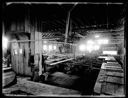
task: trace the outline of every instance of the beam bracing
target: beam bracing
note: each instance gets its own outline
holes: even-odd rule
[[[73,7],[69,10],[67,19],[66,24],[65,37],[65,43],[67,43],[68,36],[69,28],[70,16],[71,12],[73,9],[78,3],[75,3]]]
[[[76,33],[79,37],[84,38],[86,37],[78,33]]]

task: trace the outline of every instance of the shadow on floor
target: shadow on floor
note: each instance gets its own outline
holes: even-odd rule
[[[33,95],[33,94],[25,92],[25,91],[20,90],[16,90],[14,91],[13,91],[9,94],[21,95]]]

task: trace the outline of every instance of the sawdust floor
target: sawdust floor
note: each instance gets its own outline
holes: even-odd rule
[[[68,75],[61,72],[56,72],[54,73],[49,76],[47,81],[43,83],[54,85],[61,87],[72,89],[79,91],[81,91],[79,92],[83,95],[92,95],[93,93],[93,89],[99,72],[99,70],[92,70],[92,71],[84,73],[83,76],[79,77],[81,76],[72,75]]]
[[[29,96],[33,95],[32,96],[34,95],[39,96],[43,96],[58,95],[71,95],[80,96],[80,92],[75,90],[69,89],[64,88],[51,85],[41,83],[30,81],[29,82],[29,77],[27,78],[22,77],[18,77],[17,80],[17,84],[11,86],[6,88],[3,88],[3,91],[2,91],[5,96],[21,95]]]
[[[17,84],[14,85],[7,88],[4,88],[3,91],[4,95],[35,95],[43,96],[56,95],[73,95],[77,96],[86,95],[92,95],[93,91],[93,88],[99,72],[99,70],[92,70],[91,72],[87,72],[81,77],[80,77],[73,75],[68,75],[61,72],[56,72],[49,76],[47,81],[46,81],[42,83],[30,81],[30,77],[17,77]]]

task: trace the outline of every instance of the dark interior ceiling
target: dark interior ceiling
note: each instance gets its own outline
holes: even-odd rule
[[[39,29],[43,32],[52,31],[61,31],[65,32],[66,26],[66,21],[68,13],[69,10],[72,9],[71,13],[70,22],[70,30],[73,31],[81,29],[113,29],[118,27],[122,24],[121,20],[125,17],[125,5],[123,4],[83,4],[76,4],[78,5],[70,4],[30,4],[12,4],[5,7],[5,18],[6,24],[7,24],[16,20],[22,22],[25,16],[28,14],[31,21],[35,20],[33,19],[37,20],[37,23],[43,28]]]

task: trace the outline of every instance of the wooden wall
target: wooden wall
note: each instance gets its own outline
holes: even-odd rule
[[[11,62],[13,70],[18,74],[24,75],[28,75],[31,76],[32,75],[31,71],[31,67],[29,65],[30,51],[29,42],[22,42],[18,43],[17,40],[17,38],[13,38],[12,40],[16,42],[15,43],[11,43]],[[22,33],[23,34],[17,34],[19,40],[29,40],[28,36]]]
[[[40,67],[40,69],[43,69],[41,67],[42,54],[42,50],[41,52],[42,46],[42,41],[33,41],[29,43],[27,42],[25,42],[17,43],[17,48],[15,51],[17,51],[17,53],[15,55],[13,47],[16,43],[13,43],[11,47],[12,64],[13,69],[15,70],[17,74],[28,75],[32,75],[31,68],[31,66],[29,64],[29,59],[31,55],[34,55],[34,62],[36,66]],[[9,25],[7,29],[6,26],[5,27],[5,35],[10,36],[14,36],[12,35],[16,36],[10,39],[11,40],[41,40],[42,38],[42,33],[40,32],[38,32],[38,27],[39,29],[37,22],[37,20],[36,19],[32,19],[30,22],[30,17],[28,12],[25,17],[21,20],[23,21],[17,21],[17,19],[9,22]],[[26,33],[30,35],[30,37],[29,39],[26,35]],[[22,51],[22,54],[18,53],[21,51]],[[6,25],[7,22],[5,22],[5,25]],[[41,74],[41,70],[40,70],[40,75]]]

